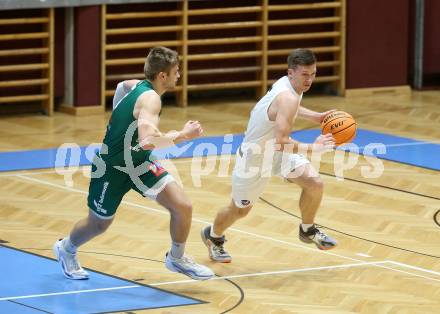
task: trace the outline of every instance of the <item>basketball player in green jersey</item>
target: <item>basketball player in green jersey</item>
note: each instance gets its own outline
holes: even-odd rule
[[[192,209],[191,202],[174,179],[155,159],[152,153],[153,148],[170,146],[179,141],[191,139],[200,136],[203,131],[199,121],[188,121],[181,131],[160,132],[158,128],[161,105],[161,95],[170,89],[174,88],[179,77],[178,56],[176,52],[164,47],[152,48],[146,59],[144,70],[146,79],[141,81],[134,81],[134,86],[119,98],[113,111],[100,153],[94,158],[88,199],[89,213],[87,217],[77,222],[69,236],[59,240],[54,245],[54,253],[62,268],[64,275],[70,279],[86,279],[90,276],[81,266],[76,256],[77,248],[107,230],[113,221],[117,209],[124,195],[132,189],[144,196],[154,199],[161,205],[168,209],[171,215],[170,232],[172,240],[171,249],[166,253],[165,264],[170,271],[182,273],[196,280],[204,280],[213,277],[214,273],[207,267],[196,263],[184,254],[185,245],[191,225]]]

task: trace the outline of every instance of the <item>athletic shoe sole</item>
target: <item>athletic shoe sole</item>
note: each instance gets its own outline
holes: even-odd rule
[[[330,250],[336,247],[338,245],[336,245],[329,247],[322,246],[312,240],[307,237],[300,235],[299,238],[302,242],[309,244],[312,243],[316,245],[318,249],[323,250]]]
[[[189,277],[195,280],[207,280],[212,278],[215,276],[200,276],[196,274],[191,272],[187,272],[175,266],[173,263],[165,261],[165,265],[167,269],[173,272],[180,273]]]

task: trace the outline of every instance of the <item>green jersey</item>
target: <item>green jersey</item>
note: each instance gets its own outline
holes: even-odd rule
[[[139,165],[150,158],[151,150],[144,150],[139,147],[137,119],[134,118],[133,113],[135,105],[139,96],[145,92],[153,89],[151,83],[145,80],[143,80],[136,85],[134,89],[129,92],[120,102],[116,108],[114,109],[107,127],[107,131],[103,143],[108,149],[107,154],[105,150],[101,149],[101,157],[107,164],[112,165],[125,166],[127,158],[130,158],[135,166]]]

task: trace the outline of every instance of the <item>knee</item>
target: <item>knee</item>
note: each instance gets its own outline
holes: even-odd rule
[[[191,217],[192,215],[193,206],[189,200],[182,200],[184,201],[179,202],[178,208],[177,208],[180,215],[188,217],[188,216]]]
[[[238,218],[242,218],[246,216],[247,216],[250,211],[252,207],[253,206],[250,206],[242,208],[237,208],[236,212],[238,217]]]
[[[93,222],[93,226],[97,233],[100,234],[105,232],[109,227],[112,223],[113,219],[106,220],[104,219],[100,219],[98,220],[94,220]]]
[[[311,192],[316,193],[322,193],[324,189],[324,184],[321,178],[319,177],[315,177],[313,178],[309,178],[305,187],[305,189]]]
[[[110,226],[112,222],[113,221],[100,221],[97,225],[97,230],[101,233],[105,232]]]

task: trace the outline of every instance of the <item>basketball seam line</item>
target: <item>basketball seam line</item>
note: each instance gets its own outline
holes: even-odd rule
[[[354,125],[356,126],[356,123],[352,123],[352,124],[346,127],[345,128],[338,131],[334,133],[332,133],[333,135],[343,131]]]

